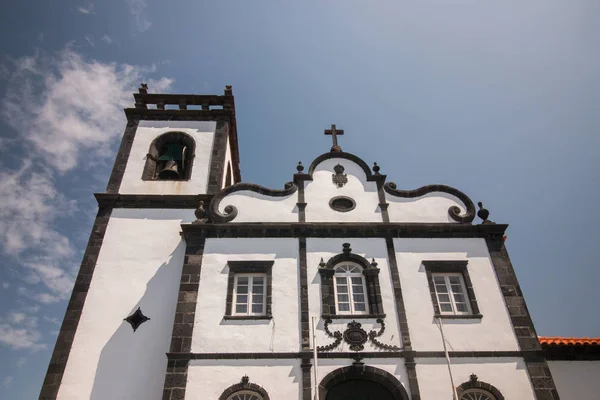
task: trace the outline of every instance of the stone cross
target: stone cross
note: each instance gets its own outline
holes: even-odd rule
[[[337,135],[342,135],[344,134],[344,130],[337,130],[335,124],[331,124],[331,129],[328,129],[324,131],[325,135],[332,135],[333,147],[332,145],[331,151],[341,151],[341,147],[338,144],[337,139]]]

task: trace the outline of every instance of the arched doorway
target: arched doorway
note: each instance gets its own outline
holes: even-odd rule
[[[353,364],[352,366],[344,367],[333,371],[324,377],[319,386],[319,398],[322,400],[409,400],[408,394],[402,384],[391,374],[383,370],[373,367]]]

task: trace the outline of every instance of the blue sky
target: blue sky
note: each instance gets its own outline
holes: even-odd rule
[[[300,159],[306,165],[331,146],[322,131],[333,123],[346,132],[340,140],[343,149],[381,166],[383,172],[403,190],[434,183],[453,185],[488,207],[492,221],[509,224],[507,245],[539,335],[600,336],[598,313],[600,269],[596,252],[600,242],[598,198],[600,194],[600,51],[600,2],[594,1],[533,0],[526,2],[436,1],[402,2],[331,1],[323,2],[225,2],[126,0],[49,2],[25,0],[5,4],[0,19],[0,113],[0,225],[2,262],[0,284],[0,398],[28,399],[37,397],[96,210],[93,192],[103,192],[124,126],[122,108],[133,105],[132,94],[141,81],[147,81],[152,92],[220,94],[226,84],[234,85],[243,180],[281,189]]]

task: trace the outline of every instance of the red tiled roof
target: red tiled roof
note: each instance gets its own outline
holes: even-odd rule
[[[589,345],[600,345],[600,338],[583,338],[561,337],[544,337],[540,336],[539,338],[540,344],[545,345],[551,345],[555,346],[559,345],[564,346]]]

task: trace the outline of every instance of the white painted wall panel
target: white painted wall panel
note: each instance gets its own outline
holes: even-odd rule
[[[298,239],[254,239],[232,238],[230,239],[208,239],[205,246],[202,265],[194,334],[192,341],[192,352],[271,352],[298,351],[300,347],[299,318],[299,294]],[[272,320],[224,320],[229,269],[226,262],[234,260],[274,260],[272,271],[273,286],[272,291]]]
[[[238,210],[238,215],[230,223],[253,222],[298,222],[297,199],[297,192],[285,197],[274,197],[257,193],[252,191],[244,190],[230,194],[222,200],[219,206],[219,211],[224,214],[224,209],[230,205],[235,206]]]
[[[518,345],[502,295],[491,262],[485,241],[481,239],[395,239],[394,242],[407,317],[413,349],[417,351],[442,351],[443,347],[439,329],[433,317],[434,312],[423,260],[468,260],[468,270],[483,319],[443,319],[444,333],[450,350],[460,351],[491,350],[519,350]]]
[[[231,153],[229,137],[227,137],[226,148],[224,163],[224,166],[222,183],[221,187],[225,187],[227,180],[228,165],[232,164],[231,163]],[[233,177],[233,165],[231,165],[230,170],[230,180],[231,184],[235,183],[235,181]]]
[[[401,336],[399,332],[393,289],[387,255],[387,251],[384,239],[361,239],[357,238],[339,239],[309,239],[307,241],[307,271],[309,290],[309,317],[317,317],[317,340],[319,346],[326,345],[335,340],[327,336],[324,331],[324,322],[321,316],[322,312],[321,295],[321,281],[318,270],[321,257],[326,262],[332,257],[342,252],[342,243],[349,242],[354,253],[366,258],[370,261],[374,258],[380,268],[379,279],[384,310],[386,314],[385,323],[385,332],[378,340],[386,344],[401,346]],[[348,322],[352,321],[351,317],[347,319],[335,319],[330,326],[330,331],[338,330],[342,332],[346,329]],[[380,329],[380,325],[376,323],[375,319],[360,319],[359,321],[367,332]],[[370,342],[366,342],[364,351],[383,351],[375,346]],[[344,342],[334,351],[349,351],[349,345]]]
[[[440,223],[444,222],[457,223],[449,216],[448,211],[450,207],[455,206],[459,207],[463,216],[466,211],[463,203],[453,196],[445,193],[431,193],[421,197],[415,198],[402,198],[396,197],[386,192],[386,199],[389,204],[388,208],[388,212],[391,222],[409,222]]]
[[[240,383],[242,377],[246,375],[250,378],[250,382],[258,385],[264,388],[272,400],[282,399],[289,400],[301,399],[302,372],[300,366],[300,360],[294,359],[283,359],[279,360],[191,360],[188,371],[188,380],[186,392],[186,400],[197,400],[218,399],[225,390],[231,386]]]
[[[151,121],[141,120],[137,129],[119,192],[123,194],[205,194],[207,189],[209,169],[216,122],[212,121]],[[155,138],[170,131],[180,131],[190,135],[196,141],[196,147],[192,173],[189,181],[142,181],[142,175],[150,145]]]
[[[493,385],[501,392],[505,399],[526,400],[535,400],[534,393],[528,377],[524,361],[520,358],[451,358],[453,379],[456,386],[469,381],[470,375],[474,373],[478,376],[479,380]],[[417,358],[416,363],[416,370],[422,400],[431,400],[452,399],[452,387],[445,358]]]
[[[379,206],[377,187],[375,182],[367,182],[364,171],[356,164],[348,159],[335,158],[324,161],[317,166],[313,174],[313,181],[305,182],[305,198],[307,203],[306,212],[306,222],[382,222]],[[339,212],[329,208],[329,201],[335,196],[349,196],[356,202],[356,208],[348,212]],[[336,164],[341,164],[345,169],[345,173],[349,182],[339,189],[332,181],[333,169]]]
[[[193,210],[166,210],[114,209],[111,215],[67,365],[58,396],[60,400],[76,400],[89,398],[94,400],[143,398],[148,400],[161,399],[166,366],[166,353],[169,347],[185,249],[185,244],[179,236],[180,224],[194,221]],[[136,332],[123,319],[133,313],[138,307],[151,319],[140,326]]]
[[[600,361],[547,361],[561,400],[596,399],[600,397]]]

